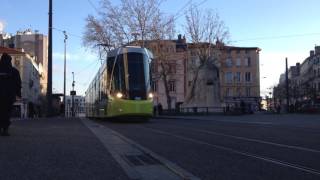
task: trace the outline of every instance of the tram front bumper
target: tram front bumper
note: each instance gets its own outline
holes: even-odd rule
[[[115,99],[109,104],[108,111],[108,116],[112,116],[110,117],[117,116],[150,116],[150,118],[153,114],[153,104],[151,100],[127,100],[119,99]]]

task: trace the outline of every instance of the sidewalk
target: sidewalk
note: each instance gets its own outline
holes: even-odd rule
[[[96,137],[80,120],[72,119],[53,118],[51,119],[24,120],[13,121],[10,131],[11,137],[4,137],[0,136],[0,180],[34,180],[39,179],[53,180],[68,179],[86,180],[91,179],[97,180],[116,179],[128,179],[124,172],[108,151],[103,146]]]

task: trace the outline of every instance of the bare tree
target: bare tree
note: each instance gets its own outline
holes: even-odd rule
[[[186,30],[188,40],[192,42],[188,47],[191,52],[192,56],[196,59],[197,62],[192,64],[190,68],[193,74],[191,83],[188,93],[187,91],[186,103],[190,103],[195,96],[196,87],[198,83],[200,70],[201,70],[208,65],[211,65],[212,68],[217,71],[218,70],[220,49],[221,49],[224,43],[229,37],[229,32],[224,23],[216,12],[212,10],[207,10],[203,11],[196,6],[191,6],[186,12],[186,23],[187,21]]]
[[[88,47],[95,48],[97,44],[107,44],[111,47],[116,47],[120,46],[124,44],[128,44],[132,41],[135,40],[135,36],[132,34],[138,34],[141,41],[142,39],[142,46],[144,46],[144,41],[149,40],[155,36],[153,35],[158,33],[154,31],[158,31],[163,28],[166,30],[168,26],[173,23],[168,23],[166,26],[159,29],[164,24],[163,13],[162,14],[159,8],[163,0],[121,0],[121,3],[118,5],[114,5],[108,0],[101,0],[101,6],[99,10],[98,17],[94,17],[90,15],[86,18],[87,24],[85,30],[83,41],[83,44]]]
[[[161,41],[165,39],[173,39],[175,32],[175,24],[173,16],[167,16],[162,13],[160,9],[160,6],[163,0],[121,0],[120,5],[114,5],[108,0],[101,0],[101,7],[99,10],[98,17],[96,17],[89,15],[86,20],[87,21],[83,41],[84,46],[96,49],[98,44],[105,44],[109,45],[109,49],[111,48],[118,47],[125,44],[137,44],[145,47],[146,41],[150,41],[155,42],[158,48],[158,51],[153,51],[156,57],[153,63],[160,66],[160,71],[155,74],[161,79],[164,84],[168,105],[171,109],[171,99],[169,95],[168,79],[169,77],[169,65],[171,62],[167,51],[166,50],[166,41]]]

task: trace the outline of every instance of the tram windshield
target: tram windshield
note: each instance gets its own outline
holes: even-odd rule
[[[113,89],[120,92],[124,93],[126,99],[137,100],[142,100],[147,99],[147,94],[150,89],[150,83],[149,66],[148,57],[141,53],[136,53],[132,52],[118,55],[115,65],[114,69],[113,78]]]

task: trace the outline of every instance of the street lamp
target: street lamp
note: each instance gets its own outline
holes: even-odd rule
[[[63,100],[64,110],[64,115],[66,116],[65,108],[66,106],[66,42],[68,38],[66,31],[63,31],[64,37],[64,96]]]
[[[75,91],[74,90],[75,83],[74,78],[74,72],[72,72],[73,77],[72,88],[71,94],[72,98],[72,105],[71,112],[72,110],[71,114],[72,112],[72,117],[75,117],[75,113],[74,102],[74,95],[76,95]]]

